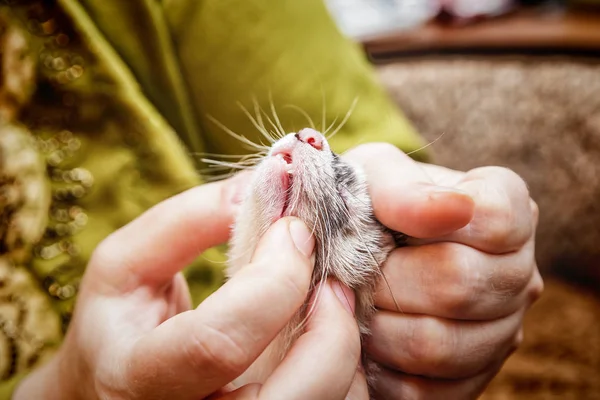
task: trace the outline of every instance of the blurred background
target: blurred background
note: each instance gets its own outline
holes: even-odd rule
[[[329,9],[344,33],[362,45],[377,68],[380,78],[397,103],[429,142],[445,133],[444,137],[429,148],[436,163],[463,170],[485,165],[501,165],[511,168],[525,178],[540,209],[537,258],[546,280],[545,293],[526,318],[525,343],[510,359],[484,395],[483,399],[600,399],[600,1],[530,1],[340,0],[327,0]]]

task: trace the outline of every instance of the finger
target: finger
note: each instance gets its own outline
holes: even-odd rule
[[[189,310],[192,304],[192,300],[186,279],[182,273],[177,273],[174,278],[172,286],[169,288],[165,298],[169,308],[167,315],[170,317],[179,313]]]
[[[205,400],[255,400],[259,398],[260,390],[263,385],[256,383],[246,385],[232,391],[223,393],[221,391],[206,398]]]
[[[346,397],[346,400],[365,400],[370,398],[369,389],[366,377],[363,369],[359,366],[349,391]]]
[[[93,286],[93,282],[98,281],[112,290],[126,291],[144,284],[156,286],[163,286],[169,284],[176,273],[188,264],[203,251],[227,240],[236,209],[234,199],[244,182],[237,177],[229,180],[202,185],[175,196],[153,207],[131,223],[113,233],[100,244],[94,253],[87,275]]]
[[[140,392],[150,388],[153,398],[159,394],[175,398],[201,398],[224,386],[245,371],[275,337],[301,305],[307,296],[313,268],[314,239],[306,226],[295,218],[284,218],[275,223],[262,238],[253,257],[252,263],[245,266],[195,310],[180,314],[166,321],[151,333],[138,341],[131,356],[128,380],[136,383]]]
[[[391,229],[418,238],[427,238],[443,236],[467,225],[473,216],[474,204],[470,196],[463,192],[447,187],[436,186],[424,170],[415,162],[395,147],[388,144],[374,143],[360,146],[348,152],[344,157],[361,165],[366,173],[375,214],[378,220]]]
[[[447,379],[460,379],[476,375],[486,368],[492,360],[498,360],[516,346],[518,333],[520,329],[525,308],[507,317],[493,321],[481,322],[460,321],[434,318],[429,316],[406,314],[399,314],[386,311],[381,311],[376,314],[371,325],[372,335],[366,343],[366,348],[371,359],[384,366],[402,371],[408,374]]]
[[[387,369],[383,369],[378,375],[375,383],[378,399],[385,400],[407,399],[436,400],[461,399],[462,400],[477,399],[501,367],[502,363],[495,363],[494,365],[473,377],[457,380],[441,380],[405,374]]]
[[[462,244],[447,242],[395,249],[389,256],[383,268],[386,281],[380,281],[375,295],[375,303],[378,308],[414,314],[423,314],[452,319],[477,320],[491,320],[512,314],[526,303],[532,301],[533,291],[540,291],[535,260],[534,237],[520,251],[501,255],[491,255]]]
[[[254,383],[256,384],[249,384],[230,392],[221,392],[210,396],[205,400],[247,400],[264,399],[265,397],[260,396],[262,385]],[[362,370],[358,370],[352,383],[351,387],[344,400],[369,400],[369,393],[366,380]]]
[[[517,250],[526,243],[533,234],[537,220],[536,212],[531,203],[528,189],[524,181],[515,173],[505,168],[495,167],[487,167],[470,170],[456,187],[471,196],[475,202],[474,216],[466,226],[440,239],[459,242],[493,254],[501,254]]]
[[[280,365],[265,383],[260,392],[260,399],[303,399],[326,400],[345,399],[356,374],[360,355],[360,337],[358,327],[352,313],[348,308],[348,302],[353,307],[355,302],[353,292],[347,288],[335,291],[332,287],[332,281],[327,281],[320,292],[319,298],[313,313],[309,319],[306,332],[300,336]]]

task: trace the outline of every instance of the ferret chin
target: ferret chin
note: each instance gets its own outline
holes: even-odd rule
[[[395,245],[393,234],[375,219],[365,179],[359,167],[350,164],[331,151],[329,144],[322,134],[312,129],[307,128],[294,133],[290,133],[273,144],[267,156],[258,164],[234,225],[230,245],[228,275],[232,275],[249,262],[259,239],[272,223],[283,216],[294,216],[303,220],[314,233],[316,241],[315,264],[311,286],[311,292],[317,288],[321,280],[331,276],[356,291],[356,319],[363,337],[369,334],[368,326],[374,311],[373,296],[377,281],[381,274],[381,266]],[[297,329],[307,315],[306,302],[279,335],[245,373],[233,383],[239,385],[256,382],[263,383],[282,360],[302,329]],[[369,383],[373,383],[375,367],[363,354],[363,366]]]

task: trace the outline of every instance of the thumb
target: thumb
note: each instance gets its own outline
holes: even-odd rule
[[[474,216],[474,200],[466,193],[454,188],[435,185],[425,171],[413,160],[394,146],[382,143],[373,143],[356,147],[344,155],[347,159],[361,165],[366,174],[375,215],[379,221],[391,229],[418,238],[429,238],[443,236],[466,226]]]
[[[168,320],[138,342],[132,354],[129,375],[130,381],[136,383],[136,391],[143,398],[159,398],[157,390],[166,397],[189,399],[203,398],[229,383],[247,369],[277,335],[305,300],[308,293],[313,267],[314,239],[309,229],[299,219],[285,218],[276,222],[262,238],[250,264],[246,265],[216,292],[210,296],[195,310],[180,314]]]

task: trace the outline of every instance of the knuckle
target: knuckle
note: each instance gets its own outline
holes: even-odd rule
[[[535,271],[533,279],[533,283],[531,286],[530,292],[532,300],[535,301],[540,298],[544,290],[544,282],[538,270],[536,264],[535,269]]]
[[[534,225],[538,225],[537,224],[539,220],[539,207],[537,203],[532,199],[530,197],[530,206]]]
[[[122,266],[127,262],[126,257],[122,253],[122,247],[120,244],[115,232],[111,234],[98,244],[91,255],[88,270],[108,270],[118,266]]]
[[[376,154],[378,154],[384,156],[394,156],[399,154],[400,150],[395,146],[389,143],[383,142],[372,143],[372,147],[371,151],[372,151]]]
[[[474,171],[474,178],[485,178],[488,194],[479,202],[477,211],[482,218],[480,229],[485,232],[486,242],[493,248],[515,250],[523,245],[530,237],[533,231],[533,226],[524,219],[525,214],[530,218],[536,218],[526,182],[520,176],[510,169],[502,167],[484,167]]]
[[[117,287],[126,291],[135,288],[139,283],[137,275],[129,273],[133,265],[132,257],[123,246],[120,239],[119,239],[118,231],[111,234],[98,244],[91,255],[90,260],[86,269],[85,282],[86,287],[94,287],[98,290],[106,291],[107,290],[111,291]]]
[[[356,155],[365,161],[387,159],[391,157],[397,157],[403,153],[395,146],[389,143],[383,142],[373,142],[359,145],[347,153],[351,158]]]
[[[435,318],[424,317],[416,320],[413,329],[413,334],[409,340],[407,350],[411,358],[415,364],[415,368],[419,370],[414,373],[425,374],[433,374],[448,361],[451,356],[451,351],[445,326]]]
[[[511,241],[513,218],[511,207],[509,207],[507,202],[502,199],[487,200],[481,207],[483,210],[484,218],[482,221],[485,231],[486,240],[490,246],[497,248],[504,247]]]
[[[389,143],[381,142],[374,142],[360,145],[355,148],[358,150],[360,150],[375,156],[383,154],[397,154],[399,150],[398,151],[397,147]]]
[[[185,348],[185,355],[187,358],[187,363],[193,368],[199,370],[209,368],[226,376],[236,376],[245,370],[251,361],[249,355],[231,336],[217,328],[211,326],[207,324],[202,324],[197,326]]]
[[[514,337],[512,349],[515,350],[519,348],[522,344],[524,340],[524,332],[522,328],[521,328]]]
[[[101,264],[110,263],[115,258],[114,255],[116,249],[115,244],[113,239],[113,234],[111,234],[98,244],[94,250],[91,256],[91,262],[94,264]]]
[[[463,315],[473,308],[476,300],[482,297],[483,293],[486,289],[486,283],[475,253],[468,251],[468,248],[453,244],[449,244],[450,250],[446,258],[450,264],[447,280],[440,286],[437,295],[439,305],[448,315],[457,316]]]
[[[476,169],[476,174],[481,177],[486,177],[502,184],[503,187],[509,188],[513,191],[517,191],[518,194],[523,194],[529,197],[529,190],[527,184],[521,176],[509,168],[497,166],[489,166],[487,167],[483,167]]]

